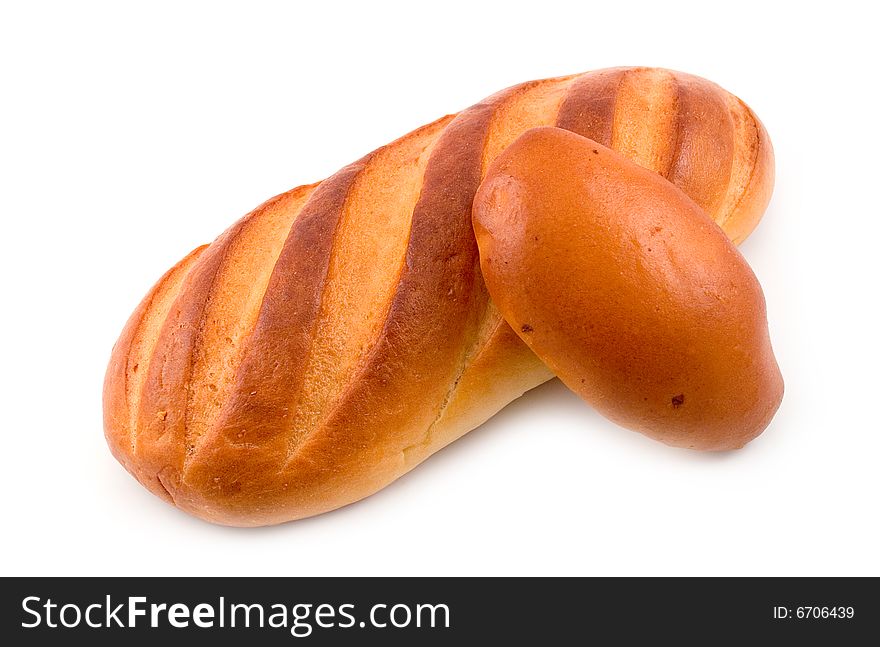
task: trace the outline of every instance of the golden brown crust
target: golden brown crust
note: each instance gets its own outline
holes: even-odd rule
[[[474,201],[474,221],[483,274],[495,304],[521,337],[564,383],[610,419],[672,445],[701,449],[722,450],[739,448],[766,428],[782,398],[782,379],[771,350],[762,291],[749,266],[721,230],[694,201],[674,185],[610,149],[560,128],[537,128],[521,136],[493,164]]]
[[[678,109],[676,119],[677,147],[671,166],[665,177],[682,190],[707,213],[715,214],[729,184],[734,149],[733,125],[724,94],[715,91],[715,87],[707,81],[687,75],[679,75],[677,79]]]
[[[625,73],[625,68],[614,68],[582,75],[573,82],[560,108],[556,122],[557,126],[590,138],[607,146],[612,146],[612,136],[615,120],[618,88]]]
[[[614,142],[647,164],[663,164],[677,149],[672,132],[695,127],[676,111],[680,73],[644,68],[619,68],[575,76],[531,82],[502,91],[459,115],[442,118],[374,152],[320,184],[289,191],[256,210],[156,286],[165,298],[148,300],[136,311],[116,348],[107,376],[105,426],[113,454],[148,488],[191,513],[222,524],[253,525],[276,523],[323,512],[374,493],[523,393],[551,376],[546,368],[514,334],[488,299],[478,267],[469,217],[472,198],[489,164],[518,136],[534,126],[558,124]],[[761,214],[756,207],[768,194],[766,179],[773,170],[744,168],[767,163],[767,156],[741,152],[752,123],[724,91],[705,81],[697,91],[720,96],[734,115],[734,170],[704,180],[715,188],[734,178],[749,178],[740,189],[724,194],[733,206],[724,215],[738,233],[748,232]],[[705,189],[687,170],[701,168],[702,160],[686,160],[700,148],[691,146],[679,154],[681,182]],[[143,373],[133,382],[120,367],[141,361]],[[132,325],[143,340],[132,346]],[[118,441],[131,431],[133,446]]]
[[[158,328],[161,326],[189,271],[208,246],[204,245],[197,248],[168,271],[149,292],[130,317],[113,349],[104,382],[103,398],[105,435],[112,453],[128,471],[153,492],[167,500],[171,499],[154,474],[138,461],[135,450],[138,427],[137,418],[145,374],[148,370]]]
[[[734,163],[732,167],[732,176],[724,202],[719,208],[717,220],[734,243],[739,244],[747,238],[757,225],[768,206],[773,190],[775,175],[775,162],[772,144],[764,126],[751,109],[735,96],[727,94],[727,99],[734,124],[736,141]]]
[[[459,115],[443,132],[426,171],[420,198],[414,210],[405,260],[383,329],[363,366],[348,378],[346,391],[317,428],[291,429],[276,423],[293,409],[288,395],[296,390],[302,367],[294,364],[306,355],[315,330],[302,322],[304,294],[292,294],[304,281],[305,265],[314,264],[315,237],[290,257],[304,268],[283,266],[283,254],[275,273],[292,283],[281,292],[270,284],[266,301],[284,313],[269,320],[271,348],[259,338],[259,323],[247,361],[251,365],[230,405],[236,413],[225,420],[188,468],[183,486],[197,493],[208,490],[210,497],[196,502],[194,513],[222,505],[222,521],[245,525],[274,523],[338,507],[362,497],[399,475],[403,451],[414,435],[428,432],[460,363],[468,337],[486,297],[478,280],[476,246],[471,233],[470,206],[480,178],[480,136],[486,132],[488,110],[478,107]],[[303,210],[326,214],[332,206],[314,202],[322,188],[343,176],[335,176],[322,185]],[[217,469],[229,466],[240,467],[228,475]],[[303,212],[293,233],[308,221]],[[309,321],[313,321],[316,306],[308,305]],[[272,370],[266,371],[266,358],[273,358]],[[291,436],[302,436],[291,444]],[[309,295],[308,304],[318,299]]]
[[[743,102],[710,81],[684,73],[656,68],[614,68],[582,75],[573,81],[561,106],[555,125],[579,134],[618,151],[637,163],[664,176],[682,189],[716,220],[735,243],[741,243],[755,227],[763,214],[772,192],[774,164],[772,146],[763,125]]]

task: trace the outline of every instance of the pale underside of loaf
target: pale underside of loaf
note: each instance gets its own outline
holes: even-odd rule
[[[467,110],[431,123],[368,155],[321,183],[297,188],[260,205],[209,245],[194,250],[157,283],[129,320],[113,352],[105,384],[105,432],[114,455],[146,488],[187,511],[214,522],[245,526],[278,523],[329,511],[375,492],[552,375],[499,316],[483,286],[470,220],[471,200],[489,163],[526,129],[554,124],[606,144],[673,181],[703,207],[737,243],[748,235],[767,204],[772,186],[772,149],[760,123],[743,103],[706,80],[650,68],[621,68],[523,84],[497,94]]]

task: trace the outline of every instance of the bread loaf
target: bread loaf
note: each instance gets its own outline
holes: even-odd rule
[[[772,190],[773,160],[769,139],[759,121],[741,101],[710,82],[684,74],[651,68],[620,68],[522,84],[499,93],[454,116],[443,117],[366,156],[318,184],[300,187],[267,201],[207,246],[196,249],[162,277],[131,316],[112,352],[104,387],[105,436],[115,457],[148,489],[177,507],[212,522],[242,526],[273,524],[318,514],[358,500],[382,488],[552,374],[505,323],[488,296],[479,269],[471,221],[472,199],[489,164],[522,133],[537,126],[555,125],[592,138],[671,180],[717,221],[735,242],[744,239],[759,220]]]
[[[764,430],[780,404],[784,385],[770,345],[763,292],[750,267],[721,229],[677,186],[596,142],[558,128],[545,127],[527,131],[493,162],[474,200],[473,216],[483,275],[494,303],[530,348],[571,389],[609,419],[671,445],[706,450],[727,450],[741,447]]]

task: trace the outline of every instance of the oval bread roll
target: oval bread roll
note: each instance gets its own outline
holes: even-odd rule
[[[518,334],[564,383],[612,421],[672,445],[705,450],[723,450],[741,447],[765,429],[781,402],[783,382],[771,348],[761,287],[745,260],[717,224],[677,186],[594,141],[558,128],[539,128],[526,132],[494,161],[475,198],[473,215],[483,274],[493,301]]]

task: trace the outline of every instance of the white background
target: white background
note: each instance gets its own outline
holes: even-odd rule
[[[878,111],[875,24],[856,3],[590,3],[526,3],[329,3],[121,3],[4,3],[0,15],[0,197],[3,284],[0,488],[3,496],[1,574],[287,574],[860,575],[880,575],[878,352]],[[671,449],[605,422],[555,381],[537,389],[387,489],[339,512],[274,528],[246,530],[215,527],[180,513],[143,490],[110,456],[102,435],[101,386],[109,351],[130,312],[154,281],[173,263],[269,196],[322,177],[401,134],[516,82],[616,65],[664,66],[708,77],[746,100],[768,126],[777,154],[777,188],[765,219],[743,249],[765,289],[774,346],[788,386],[782,408],[766,433],[741,452],[712,456]]]

